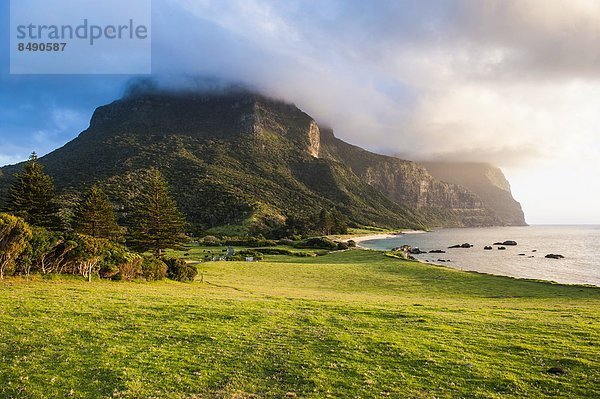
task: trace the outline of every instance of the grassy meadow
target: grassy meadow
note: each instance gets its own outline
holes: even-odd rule
[[[174,399],[231,398],[597,398],[600,391],[600,288],[562,285],[461,272],[451,269],[390,258],[378,251],[354,250],[315,257],[269,256],[262,262],[209,262],[197,264],[201,273],[194,283],[84,281],[80,278],[11,278],[0,282],[0,398],[170,398]],[[202,259],[208,250],[219,251],[223,248],[195,248],[187,253],[190,260]]]

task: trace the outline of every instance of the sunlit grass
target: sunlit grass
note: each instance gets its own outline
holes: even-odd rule
[[[493,277],[393,259],[373,251],[350,251],[317,257],[269,256],[262,262],[208,262],[197,265],[205,281],[186,284],[167,281],[154,283],[86,282],[70,278],[21,280],[15,279],[0,283],[0,398],[212,398],[281,398],[286,397],[331,398],[450,398],[597,397],[600,375],[600,289]],[[550,367],[561,367],[566,374],[548,374]]]

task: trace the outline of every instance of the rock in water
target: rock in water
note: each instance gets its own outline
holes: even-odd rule
[[[517,244],[517,242],[512,240],[505,240],[507,241],[499,242],[495,242],[493,245],[513,246],[516,246]]]
[[[448,247],[449,249],[458,248],[470,248],[474,246],[468,243],[464,243],[462,244],[458,244]]]

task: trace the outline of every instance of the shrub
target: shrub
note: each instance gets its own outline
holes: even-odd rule
[[[33,272],[40,272],[44,274],[53,269],[53,262],[55,259],[56,251],[60,244],[64,244],[64,239],[60,233],[50,231],[40,227],[32,227],[32,237],[27,244],[25,251],[19,257],[17,261],[17,268],[16,273],[21,274],[28,275]]]
[[[339,242],[337,245],[337,249],[340,250],[345,250],[349,249],[349,247],[348,243],[344,242]]]
[[[119,279],[115,277],[119,274],[119,270],[120,271],[118,266],[114,264],[103,263],[100,268],[99,273],[100,277],[106,279]]]
[[[255,250],[261,253],[261,254],[280,255],[293,255],[293,252],[287,249],[279,248],[256,248]]]
[[[167,275],[167,265],[161,259],[153,257],[145,257],[142,266],[142,273],[144,278],[149,281],[155,281],[164,279]]]
[[[130,252],[127,248],[122,245],[111,242],[105,242],[105,245],[103,257],[100,269],[100,276],[104,278],[110,278],[116,280],[121,280],[130,281],[141,276],[142,276],[142,266],[143,258],[138,254]],[[115,266],[118,271],[114,274]]]
[[[278,241],[279,246],[280,245],[292,246],[294,245],[294,241],[290,239],[285,238]]]
[[[357,246],[357,244],[354,240],[351,240],[347,241],[348,246],[352,248],[353,248]]]
[[[308,238],[299,242],[295,244],[296,247],[301,248],[322,249],[333,250],[338,248],[338,244],[335,242],[325,237],[315,237],[311,238]]]
[[[92,275],[98,273],[107,257],[109,249],[112,244],[109,240],[96,238],[81,234],[76,234],[72,236],[73,247],[68,253],[68,260],[65,269],[86,277],[91,283]],[[107,262],[110,265],[115,263]]]
[[[271,247],[277,245],[277,241],[262,238],[250,237],[248,238],[243,238],[229,239],[225,241],[225,245],[232,246],[260,247]]]
[[[167,277],[174,280],[183,282],[188,281],[193,281],[198,273],[196,267],[187,264],[184,260],[180,259],[172,258],[166,258],[164,261],[167,266]]]
[[[32,236],[32,232],[30,227],[23,219],[7,214],[0,214],[0,279],[2,279],[7,271],[13,268],[17,259],[26,249],[28,243]]]
[[[209,236],[205,236],[202,240],[202,244],[206,246],[220,246],[222,245],[222,241],[218,239],[218,238],[214,236],[208,235]]]
[[[119,272],[115,279],[117,279],[126,281],[130,281],[138,277],[142,276],[143,271],[142,270],[142,266],[143,260],[140,256],[127,261],[118,265]]]

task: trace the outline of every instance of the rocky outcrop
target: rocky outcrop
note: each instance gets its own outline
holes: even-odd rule
[[[433,177],[439,180],[459,185],[466,188],[478,196],[486,208],[492,210],[503,225],[513,225],[517,226],[526,225],[524,214],[520,204],[513,198],[509,183],[500,169],[489,164],[481,163],[439,162],[423,162],[421,163]]]
[[[310,155],[316,158],[319,158],[320,150],[320,130],[316,122],[313,120],[310,124],[308,133],[309,143],[308,151]]]

